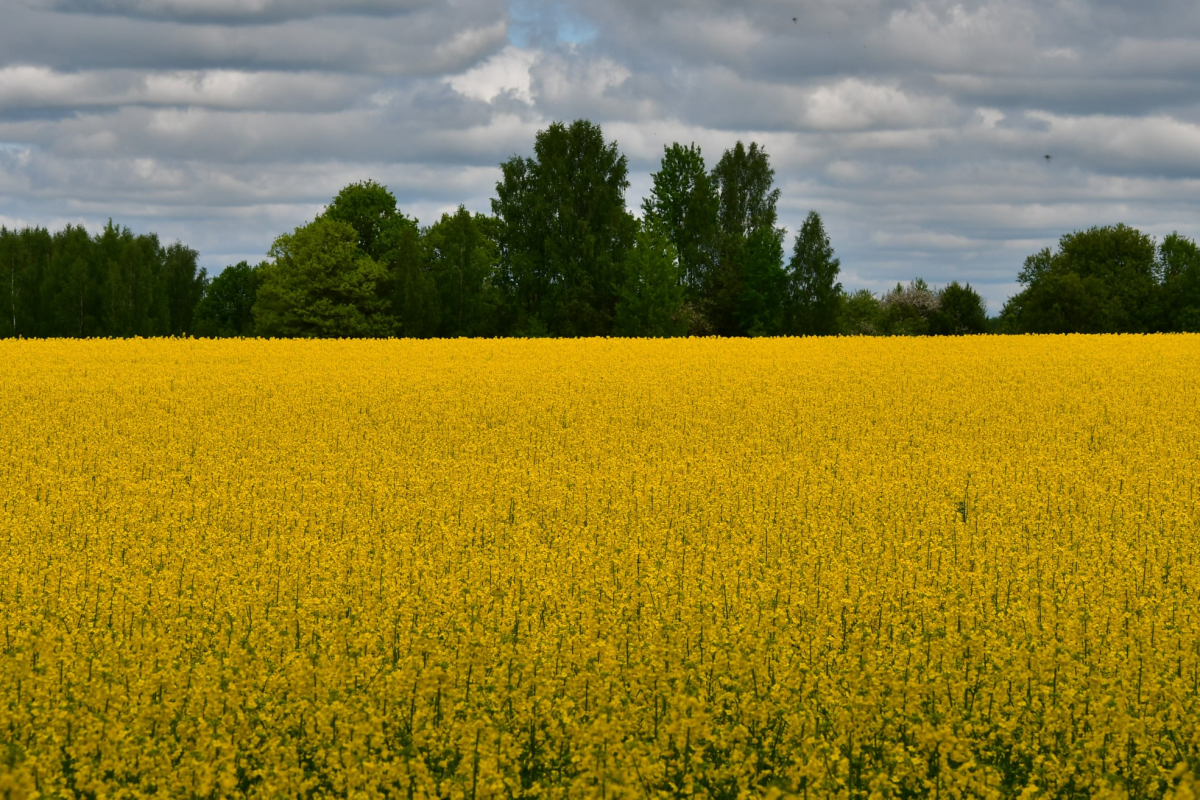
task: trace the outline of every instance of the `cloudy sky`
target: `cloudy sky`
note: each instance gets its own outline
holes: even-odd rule
[[[242,259],[260,260],[274,236],[312,218],[343,184],[370,177],[390,186],[406,212],[426,223],[460,203],[487,212],[502,159],[531,152],[534,133],[554,119],[591,118],[616,140],[631,162],[630,208],[638,208],[666,143],[695,141],[711,164],[738,139],[766,144],[782,190],[781,221],[793,234],[809,209],[821,211],[843,263],[843,284],[879,290],[920,275],[936,285],[955,279],[972,281],[998,313],[1025,256],[1077,228],[1123,221],[1160,236],[1175,230],[1200,236],[1200,4],[1190,0],[750,0],[5,0],[0,28],[0,224],[12,226],[116,222],[197,248],[211,273]]]

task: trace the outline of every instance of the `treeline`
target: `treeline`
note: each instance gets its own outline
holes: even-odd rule
[[[991,320],[977,291],[955,282],[936,289],[918,279],[877,296],[869,291],[845,292],[838,280],[840,265],[819,214],[811,211],[786,251],[786,233],[776,219],[779,196],[768,154],[759,144],[736,142],[710,169],[698,146],[673,144],[665,152],[639,219],[624,204],[629,183],[626,159],[593,122],[556,123],[536,135],[533,155],[504,161],[489,216],[460,209],[425,227],[401,212],[392,193],[372,180],[346,186],[315,220],[275,239],[266,262],[230,266],[209,282],[193,251],[109,225],[93,238],[77,226],[53,235],[44,230],[0,231],[0,336],[115,336],[144,335],[352,337],[786,335],[954,335],[984,333],[1200,331],[1200,249],[1188,238],[1173,233],[1161,242],[1123,224],[1066,234],[1055,251],[1045,250],[1028,258],[1019,276],[1023,289]]]
[[[178,336],[193,332],[194,312],[208,285],[205,271],[197,268],[197,252],[177,243],[164,247],[154,234],[136,235],[111,223],[92,237],[83,227],[70,225],[53,235],[43,228],[28,228],[20,231],[0,230],[0,337],[37,337]]]

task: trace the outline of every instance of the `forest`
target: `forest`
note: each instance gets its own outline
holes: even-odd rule
[[[555,123],[537,134],[531,156],[514,156],[501,164],[490,214],[472,213],[462,206],[425,227],[402,212],[390,190],[371,179],[344,187],[316,219],[277,237],[263,262],[231,265],[212,278],[198,264],[198,252],[178,243],[164,246],[155,234],[137,234],[112,222],[94,234],[75,224],[53,233],[41,227],[0,231],[0,337],[258,336],[285,337],[707,336],[928,335],[1200,331],[1200,247],[1177,231],[1160,240],[1121,223],[1065,233],[1057,246],[1028,256],[1017,277],[1022,287],[992,318],[974,288],[954,281],[935,289],[919,278],[878,295],[865,290],[846,291],[839,282],[840,264],[819,213],[810,212],[787,250],[787,231],[778,224],[779,197],[768,153],[760,144],[736,142],[710,168],[696,145],[668,145],[638,217],[627,206],[628,160],[595,123]]]

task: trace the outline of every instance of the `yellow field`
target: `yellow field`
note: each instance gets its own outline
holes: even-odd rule
[[[769,341],[235,342],[168,341],[0,342],[0,796],[138,796],[582,797],[1195,796],[1200,760],[1200,336]]]

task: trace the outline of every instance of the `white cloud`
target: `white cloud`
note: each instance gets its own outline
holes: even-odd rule
[[[533,104],[531,70],[541,54],[537,49],[523,49],[510,45],[482,63],[460,74],[447,78],[446,82],[456,91],[466,97],[487,102],[504,93],[511,93],[516,99],[528,104]]]

